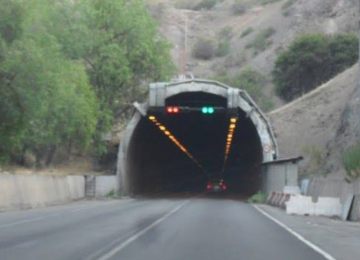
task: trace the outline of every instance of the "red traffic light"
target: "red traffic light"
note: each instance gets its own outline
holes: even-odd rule
[[[171,114],[175,114],[179,113],[179,107],[167,107],[166,110],[167,113]]]

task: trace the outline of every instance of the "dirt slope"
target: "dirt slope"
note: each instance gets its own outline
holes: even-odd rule
[[[329,173],[343,175],[343,170],[341,164],[341,155],[342,151],[352,145],[358,140],[360,132],[359,121],[359,89],[357,88],[358,80],[358,65],[355,65],[327,83],[297,100],[283,107],[268,114],[278,140],[281,157],[286,157],[303,155],[306,159],[302,164],[302,173],[325,175]]]

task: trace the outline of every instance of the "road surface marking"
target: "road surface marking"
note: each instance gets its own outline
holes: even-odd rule
[[[136,233],[132,236],[104,255],[101,257],[97,259],[100,260],[106,260],[110,259],[122,250],[127,246],[139,238],[147,233],[152,229],[168,218],[175,213],[185,206],[190,201],[188,200],[166,214],[162,217],[151,224],[145,228]]]
[[[252,206],[265,216],[286,230],[291,234],[301,241],[314,250],[323,256],[328,260],[337,260],[329,254],[308,240],[306,239],[298,233],[290,228],[286,225],[270,215],[256,205],[254,205]]]

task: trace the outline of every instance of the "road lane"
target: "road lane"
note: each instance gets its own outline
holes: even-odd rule
[[[298,240],[282,228],[258,212],[248,204],[232,200],[195,199],[176,214],[120,251],[115,256],[101,260],[118,259],[135,260],[150,259],[165,260],[169,259],[174,260],[192,259],[201,260],[217,260],[221,259],[234,260],[264,260],[324,260],[325,258]]]
[[[122,201],[99,201],[78,203],[75,205],[54,207],[35,210],[4,213],[0,213],[0,260],[27,259],[25,260],[45,259],[60,260],[64,259],[105,260],[111,259],[132,260],[180,260],[189,259],[194,260],[229,259],[258,260],[262,259],[273,260],[325,260],[322,256],[298,240],[282,228],[261,214],[248,204],[239,201],[226,199],[202,198],[184,199],[149,199]],[[28,223],[18,223],[26,220],[28,214],[28,220],[35,220]]]

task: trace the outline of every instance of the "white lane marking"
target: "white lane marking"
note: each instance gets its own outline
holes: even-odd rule
[[[188,200],[166,214],[162,217],[151,224],[145,228],[136,233],[113,249],[106,254],[99,258],[97,259],[100,260],[107,260],[111,258],[122,250],[127,246],[145,234],[175,213],[185,206],[190,201]]]
[[[252,206],[265,216],[283,228],[298,239],[317,252],[323,256],[328,260],[336,260],[335,258],[328,253],[323,250],[308,240],[306,239],[298,233],[290,228],[286,225],[273,217],[260,208],[256,205],[254,205]]]
[[[54,214],[47,216],[35,218],[21,221],[9,224],[1,225],[0,224],[0,229],[6,228],[8,227],[12,227],[23,224],[34,222],[41,220],[50,218],[55,217],[63,214],[61,213],[57,213],[59,214]]]

